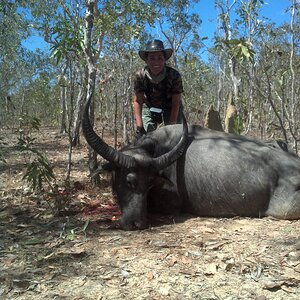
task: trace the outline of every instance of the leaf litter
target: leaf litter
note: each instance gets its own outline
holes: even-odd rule
[[[0,299],[181,299],[254,299],[259,300],[276,299],[299,299],[300,291],[300,221],[287,221],[268,218],[261,219],[241,218],[202,218],[190,216],[150,216],[150,226],[147,230],[128,232],[120,230],[117,222],[120,212],[111,193],[109,176],[101,176],[101,186],[97,188],[90,187],[86,159],[87,148],[85,144],[74,150],[74,167],[71,178],[73,185],[70,190],[61,189],[72,201],[72,214],[61,216],[53,216],[43,200],[34,198],[22,183],[23,161],[16,151],[9,151],[14,139],[9,138],[6,147],[10,154],[5,165],[1,164],[0,203],[0,295]],[[67,152],[66,138],[59,138],[52,128],[44,128],[44,139],[39,144],[41,151],[45,147],[50,161],[54,162],[55,172],[62,183],[65,172]]]

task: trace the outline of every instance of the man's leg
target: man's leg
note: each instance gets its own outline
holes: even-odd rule
[[[165,111],[163,114],[163,120],[165,125],[169,125],[170,123],[170,117],[171,111],[169,110],[170,111]],[[182,124],[183,107],[183,106],[184,105],[180,104],[179,110],[177,118],[176,124]]]
[[[157,126],[155,122],[153,121],[151,117],[151,113],[148,107],[144,105],[142,111],[142,115],[143,125],[146,132],[154,131],[155,130]]]

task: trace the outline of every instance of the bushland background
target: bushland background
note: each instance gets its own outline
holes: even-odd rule
[[[15,0],[0,2],[0,132],[1,260],[0,295],[9,299],[118,299],[245,299],[299,299],[299,221],[278,221],[271,219],[212,219],[184,217],[157,217],[152,220],[150,229],[141,232],[127,233],[115,228],[119,212],[112,197],[108,177],[101,175],[89,177],[101,160],[86,145],[80,131],[82,107],[88,97],[93,96],[91,118],[99,135],[114,147],[119,147],[131,141],[134,133],[132,106],[132,76],[143,64],[138,55],[138,50],[151,38],[161,38],[167,47],[172,47],[175,53],[168,63],[180,71],[185,82],[183,100],[188,123],[209,126],[207,116],[214,112],[223,129],[237,134],[252,135],[262,139],[281,139],[287,141],[291,151],[299,152],[299,81],[299,1],[293,0],[285,1],[287,22],[279,25],[264,16],[262,12],[267,3],[261,0],[214,0],[215,29],[213,36],[208,36],[202,26],[201,13],[197,8],[200,1],[72,1]],[[24,41],[33,36],[38,37],[46,47],[25,47]]]

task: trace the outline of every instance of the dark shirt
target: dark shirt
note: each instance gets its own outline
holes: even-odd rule
[[[160,82],[156,84],[150,81],[150,80],[145,73],[145,68],[137,72],[134,79],[134,89],[135,93],[144,93],[146,97],[145,103],[149,107],[154,107],[166,109],[171,109],[172,103],[172,95],[177,94],[183,93],[183,89],[182,80],[180,73],[176,70],[166,65],[166,77]]]

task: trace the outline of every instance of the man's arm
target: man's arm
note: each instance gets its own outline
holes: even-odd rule
[[[144,97],[144,94],[142,93],[136,93],[134,96],[133,102],[134,106],[134,112],[135,120],[137,128],[141,128],[143,127],[142,116],[142,109]]]
[[[170,124],[175,124],[177,123],[177,119],[179,111],[180,104],[181,98],[181,94],[173,94],[172,97],[172,105],[170,119]]]

